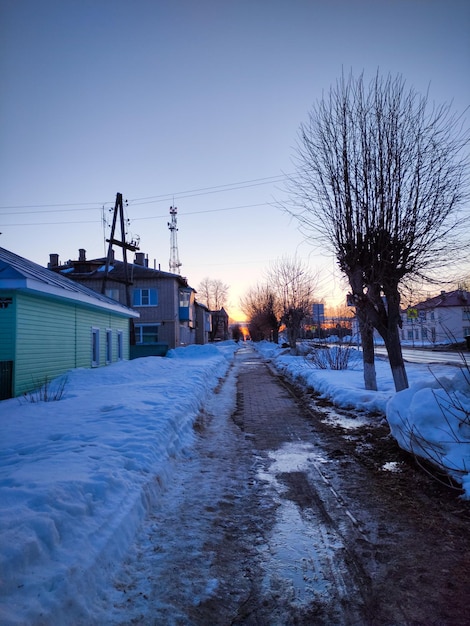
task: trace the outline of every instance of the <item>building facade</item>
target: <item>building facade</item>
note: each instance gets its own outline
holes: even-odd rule
[[[85,250],[80,249],[78,260],[71,260],[61,265],[57,254],[50,255],[49,268],[99,293],[104,290],[105,295],[123,304],[129,303],[132,308],[139,313],[139,318],[132,326],[130,340],[131,359],[142,356],[164,356],[169,349],[197,343],[195,290],[188,285],[186,278],[179,275],[148,267],[148,260],[143,253],[137,253],[133,263],[126,264],[113,258],[107,267],[106,258],[87,260]]]
[[[470,336],[470,292],[459,289],[449,292],[442,291],[439,295],[428,299],[408,308],[402,315],[403,324],[401,334],[402,341],[416,343],[417,345],[454,343],[463,341]]]
[[[138,313],[106,297],[4,249],[0,248],[0,399],[18,396],[39,387],[47,381],[71,369],[79,367],[97,367],[130,358],[129,332],[130,320],[138,319]]]

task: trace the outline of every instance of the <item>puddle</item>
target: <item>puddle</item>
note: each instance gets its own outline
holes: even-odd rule
[[[280,509],[276,523],[269,541],[267,560],[263,582],[263,587],[272,593],[285,596],[289,602],[299,605],[310,603],[317,597],[328,594],[333,582],[330,575],[330,564],[335,549],[341,546],[326,545],[324,537],[326,530],[322,524],[305,522],[294,503],[285,500]]]
[[[328,459],[316,452],[314,445],[303,443],[289,443],[269,455],[272,460],[270,466],[258,472],[258,478],[273,487],[279,496],[275,523],[267,542],[262,549],[265,562],[265,574],[263,580],[263,588],[268,595],[283,597],[284,601],[298,606],[307,604],[330,595],[337,579],[334,563],[337,551],[344,546],[335,532],[324,524],[323,520],[316,516],[314,510],[303,511],[291,500],[282,498],[287,489],[286,485],[275,477],[286,473],[308,471],[313,463],[328,463]]]

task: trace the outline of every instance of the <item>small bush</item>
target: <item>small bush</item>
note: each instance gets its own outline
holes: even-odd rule
[[[36,388],[32,391],[24,393],[23,397],[26,401],[31,403],[60,401],[63,397],[68,380],[66,377],[52,381],[46,376],[42,384],[37,384]]]
[[[319,369],[344,370],[348,369],[351,357],[351,343],[342,344],[332,347],[323,346],[314,347],[305,355],[305,359],[308,364]]]

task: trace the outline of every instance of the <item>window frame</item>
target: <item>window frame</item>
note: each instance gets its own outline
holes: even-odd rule
[[[135,288],[133,291],[133,307],[143,307],[158,306],[158,288]],[[149,301],[144,303],[144,299],[147,299]],[[147,292],[146,296],[144,297],[144,292]]]
[[[124,334],[122,330],[118,330],[116,334],[117,338],[117,360],[120,361],[124,360]]]
[[[160,343],[159,338],[159,328],[162,324],[153,322],[151,323],[145,323],[135,324],[135,344],[140,346],[147,345],[156,345]],[[156,333],[157,337],[156,341],[142,341],[144,334],[141,330],[145,328],[154,328],[158,329]]]
[[[112,329],[108,328],[107,328],[105,332],[106,332],[106,351],[105,360],[106,364],[108,364],[112,363],[113,355],[113,333]]]
[[[100,367],[100,328],[96,327],[91,327],[91,361],[92,367]]]

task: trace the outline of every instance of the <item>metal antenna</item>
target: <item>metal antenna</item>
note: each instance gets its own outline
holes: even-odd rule
[[[171,221],[167,223],[170,231],[170,252],[169,269],[170,273],[175,273],[179,274],[180,272],[181,263],[179,259],[177,239],[177,217],[176,219],[177,211],[177,206],[171,206],[170,211]]]

